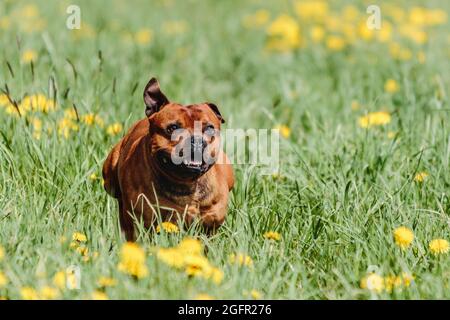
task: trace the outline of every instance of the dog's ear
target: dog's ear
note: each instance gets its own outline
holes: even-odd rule
[[[162,93],[160,89],[159,84],[156,78],[151,78],[144,90],[143,96],[146,107],[145,113],[147,117],[148,117],[154,113],[159,111],[161,107],[170,102],[169,101],[166,96]]]
[[[225,121],[220,112],[217,106],[217,105],[214,104],[209,102],[204,103],[209,106],[209,107],[216,115],[221,122],[221,123],[225,123]]]

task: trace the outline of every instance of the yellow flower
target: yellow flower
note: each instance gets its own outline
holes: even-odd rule
[[[222,282],[224,275],[223,271],[217,268],[213,267],[214,268],[211,268],[210,272],[207,276],[206,274],[206,278],[211,278],[214,283],[218,285],[219,284]]]
[[[397,133],[393,131],[389,131],[387,134],[387,137],[390,139],[394,139],[396,137]]]
[[[81,121],[86,124],[86,125],[91,126],[95,124],[102,128],[104,124],[104,123],[103,119],[99,116],[95,114],[91,113],[84,115],[81,117]],[[76,116],[75,114],[75,118],[76,120]]]
[[[94,173],[92,173],[89,177],[89,179],[93,181],[98,179],[98,176]]]
[[[78,232],[74,232],[72,236],[72,240],[80,243],[82,242],[86,242],[87,240],[87,238],[85,234]]]
[[[258,300],[262,298],[262,294],[258,291],[254,289],[253,288],[250,292],[246,291],[243,292],[245,296],[249,296],[253,299]]]
[[[184,264],[184,258],[182,253],[176,248],[159,248],[157,252],[157,258],[170,266],[177,268],[181,268]]]
[[[64,271],[60,271],[55,274],[53,278],[53,283],[57,288],[62,289],[66,288],[73,289],[78,288],[79,285],[78,280],[79,280],[75,272],[73,271],[66,270]]]
[[[388,79],[385,83],[384,88],[386,92],[390,93],[394,93],[399,91],[399,84],[393,79]]]
[[[270,13],[269,11],[264,9],[257,10],[254,14],[245,16],[243,20],[243,23],[245,27],[250,28],[255,27],[259,27],[265,24],[269,21],[270,17]]]
[[[410,246],[414,238],[414,234],[413,234],[412,230],[406,227],[402,226],[403,227],[399,227],[394,230],[394,238],[395,242],[400,248],[405,249]]]
[[[391,122],[391,117],[389,113],[384,111],[381,111],[377,112],[373,112],[359,118],[359,123],[360,127],[365,128],[369,128],[373,126],[378,126],[387,124]]]
[[[250,256],[247,255],[242,253],[238,253],[236,254],[232,254],[229,256],[229,260],[230,264],[237,264],[241,266],[247,266],[251,267],[253,265],[253,261]]]
[[[109,125],[106,130],[109,135],[114,136],[118,134],[122,131],[122,125],[119,123],[115,123],[110,125]]]
[[[103,288],[106,287],[111,287],[116,286],[117,282],[115,279],[108,277],[100,277],[97,282],[97,284],[98,286]]]
[[[279,130],[281,135],[285,138],[289,138],[290,134],[291,134],[291,130],[288,126],[284,125],[278,125],[273,129],[278,130]]]
[[[298,16],[304,20],[309,20],[322,21],[329,16],[329,10],[328,5],[326,1],[318,0],[312,0],[308,1],[297,1],[294,8]]]
[[[414,276],[406,272],[403,272],[401,277],[403,281],[403,283],[405,287],[409,287],[410,285],[414,280]]]
[[[313,42],[318,43],[322,41],[325,35],[325,31],[324,30],[321,26],[317,25],[315,26],[313,26],[310,31],[310,36],[313,41]]]
[[[37,55],[36,51],[32,50],[25,50],[22,54],[21,58],[22,62],[27,63],[28,63],[33,61],[34,63],[37,59]]]
[[[287,15],[283,14],[278,17],[271,23],[267,29],[267,33],[269,37],[267,47],[270,50],[284,51],[288,51],[299,47],[301,42],[300,29],[299,25],[294,19]]]
[[[161,231],[161,227],[167,233],[178,233],[179,231],[179,230],[178,226],[170,222],[162,222],[160,226],[159,224],[156,228],[156,232],[158,233]]]
[[[428,173],[424,172],[420,172],[416,174],[414,178],[415,181],[420,183],[424,182],[425,179],[429,176]]]
[[[66,279],[65,272],[63,271],[58,271],[53,278],[53,284],[58,287],[58,288],[63,289],[66,287]]]
[[[0,288],[4,287],[8,282],[8,280],[4,273],[1,270],[0,273]]]
[[[43,286],[39,291],[39,295],[40,299],[46,300],[50,300],[57,299],[59,295],[59,291],[55,288],[48,286]]]
[[[195,296],[194,299],[195,300],[213,300],[215,299],[211,296],[207,294],[199,294]]]
[[[329,36],[328,36],[326,40],[326,44],[329,49],[334,51],[338,51],[342,50],[345,46],[346,45],[345,41],[342,37],[333,35]]]
[[[362,289],[367,289],[374,292],[380,293],[384,288],[384,279],[380,276],[375,273],[371,273],[362,279],[360,285]]]
[[[39,296],[36,290],[30,287],[24,287],[20,289],[20,293],[22,297],[22,299],[27,300],[38,300],[39,298]]]
[[[67,139],[69,136],[71,131],[78,131],[79,127],[77,123],[72,120],[67,118],[62,118],[64,119],[59,120],[58,125],[58,133],[61,137],[62,136]]]
[[[185,270],[186,274],[190,276],[197,276],[210,273],[209,272],[211,267],[208,260],[205,257],[197,255],[189,255],[184,258]]]
[[[384,282],[385,289],[389,294],[393,290],[400,287],[402,284],[402,279],[400,276],[396,276],[393,275],[385,277]]]
[[[277,232],[271,231],[267,231],[269,232],[264,233],[264,238],[271,240],[278,241],[281,239],[281,235]]]
[[[108,300],[108,297],[106,293],[102,292],[97,290],[97,291],[92,292],[91,296],[93,300]]]
[[[201,242],[197,239],[188,237],[189,238],[185,238],[179,243],[178,248],[183,254],[198,255],[202,254],[203,250],[203,246]]]
[[[443,239],[433,239],[429,244],[429,248],[431,252],[435,255],[444,254],[448,252],[449,250],[449,243],[447,240]]]
[[[87,247],[83,246],[78,246],[76,249],[76,250],[79,254],[83,256],[87,256],[88,255],[88,251],[89,251]]]
[[[143,30],[139,30],[135,35],[135,39],[138,44],[145,45],[149,44],[152,38],[153,34],[152,30],[148,29],[141,29]]]
[[[120,254],[120,261],[118,265],[119,272],[120,271],[139,278],[142,278],[148,276],[148,270],[145,264],[145,253],[143,249],[139,247],[136,243],[127,242],[122,246]]]

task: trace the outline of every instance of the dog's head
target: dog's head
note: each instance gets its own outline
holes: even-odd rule
[[[159,169],[173,178],[179,180],[193,180],[207,172],[216,161],[220,150],[220,126],[224,121],[216,105],[208,102],[198,104],[186,105],[171,103],[161,91],[157,80],[153,77],[146,86],[144,92],[144,100],[146,107],[146,115],[150,123],[151,154]]]

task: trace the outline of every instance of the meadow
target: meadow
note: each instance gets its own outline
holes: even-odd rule
[[[1,299],[450,299],[450,268],[450,111],[449,106],[450,62],[449,1],[411,1],[237,1],[162,0],[148,1],[22,1],[2,0],[0,4],[0,295]],[[169,99],[183,103],[211,101],[218,105],[226,121],[224,128],[279,128],[281,135],[279,172],[263,176],[258,165],[234,165],[236,180],[225,225],[210,238],[197,230],[164,224],[157,232],[140,229],[137,244],[127,244],[120,232],[116,200],[107,195],[102,186],[101,166],[107,154],[134,121],[144,117],[143,88],[151,76],[156,76]],[[81,29],[68,30],[66,8],[73,3],[81,9]],[[381,29],[367,28],[367,5],[378,4],[381,14]]]

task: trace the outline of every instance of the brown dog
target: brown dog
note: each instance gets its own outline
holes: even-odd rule
[[[153,77],[144,89],[144,98],[147,118],[138,121],[112,150],[103,165],[104,186],[107,192],[118,200],[120,224],[127,240],[131,241],[135,240],[134,219],[143,220],[145,228],[153,227],[159,213],[162,220],[175,222],[181,217],[189,226],[197,217],[207,231],[216,230],[223,222],[227,211],[228,195],[234,184],[234,176],[232,167],[226,155],[220,148],[220,126],[224,121],[216,105],[209,103],[186,105],[171,103],[161,91],[157,80]]]

